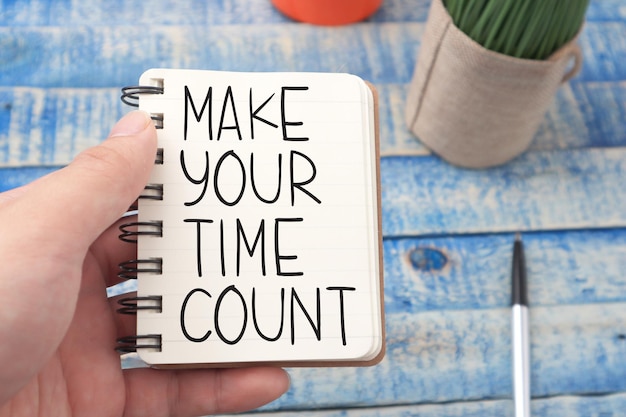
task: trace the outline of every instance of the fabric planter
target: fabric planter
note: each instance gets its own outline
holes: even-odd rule
[[[559,86],[577,73],[581,67],[582,57],[576,37],[545,60],[520,59],[488,50],[477,43],[456,27],[441,0],[433,0],[430,10],[414,74],[408,90],[405,119],[408,127],[425,145],[448,162],[464,167],[483,168],[502,164],[524,152],[531,142]]]

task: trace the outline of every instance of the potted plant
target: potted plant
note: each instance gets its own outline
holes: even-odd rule
[[[578,72],[582,61],[580,49],[576,42],[582,26],[589,0],[552,1],[548,0],[433,0],[429,14],[414,74],[408,91],[405,116],[408,127],[423,143],[448,162],[465,167],[482,168],[502,164],[522,153],[529,145],[559,86]]]
[[[375,12],[382,5],[382,0],[271,0],[276,8],[286,15],[298,21],[320,25],[340,25],[358,22],[366,18]]]

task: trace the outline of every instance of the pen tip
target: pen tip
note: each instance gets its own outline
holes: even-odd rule
[[[523,244],[521,240],[521,234],[516,232],[515,241],[513,248],[512,273],[512,305],[528,305],[528,300],[526,284],[526,272],[524,256]]]

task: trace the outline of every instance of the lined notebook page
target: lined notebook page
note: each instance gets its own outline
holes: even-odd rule
[[[163,165],[155,165],[150,182],[163,184],[163,201],[140,200],[139,221],[163,221],[163,237],[141,236],[138,245],[138,259],[162,258],[162,275],[138,274],[138,296],[162,295],[162,312],[138,311],[138,334],[162,334],[162,351],[139,349],[140,357],[150,364],[223,364],[249,362],[367,361],[380,353],[383,343],[375,133],[372,92],[360,78],[346,74],[298,73],[244,73],[154,69],[141,76],[140,85],[163,85],[164,94],[140,96],[140,109],[163,116],[163,129],[158,131],[159,147],[163,149]]]

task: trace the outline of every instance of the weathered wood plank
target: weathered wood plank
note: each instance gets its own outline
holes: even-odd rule
[[[441,235],[460,233],[475,233],[620,227],[626,225],[626,192],[621,185],[626,167],[626,148],[608,148],[551,152],[531,152],[502,167],[482,171],[464,170],[441,163],[437,157],[390,157],[381,159],[383,210],[383,230],[386,237]],[[7,189],[35,178],[39,173],[35,170],[27,170],[14,179],[0,181],[0,189]]]
[[[379,405],[429,403],[511,398],[510,311],[507,307],[502,309],[441,311],[412,314],[389,314],[387,322],[387,356],[380,365],[372,368],[316,368],[290,369],[292,388],[284,397],[266,408],[273,409],[350,408]],[[530,308],[531,340],[531,376],[533,397],[621,392],[626,390],[626,361],[622,360],[626,352],[626,326],[625,303]]]
[[[507,399],[437,404],[424,404],[354,408],[350,409],[339,409],[308,411],[299,410],[295,411],[271,411],[270,415],[278,417],[409,417],[417,416],[422,417],[514,417],[513,402]],[[617,417],[622,416],[626,407],[626,394],[616,394],[593,396],[561,396],[546,398],[533,399],[531,403],[531,414],[535,417]],[[261,417],[268,414],[263,412],[243,413],[239,417]]]
[[[510,305],[510,271],[513,234],[429,238],[384,239],[385,311],[389,314],[409,313],[414,314],[427,311],[505,308]],[[531,308],[564,305],[626,302],[626,229],[612,230],[531,233],[523,236],[528,269],[528,288]],[[134,289],[134,281],[111,291],[111,296]]]
[[[626,25],[622,22],[614,22],[588,22],[580,36],[579,42],[582,49],[584,61],[580,76],[581,79],[598,81],[603,80],[622,80],[626,79],[624,70],[626,66]]]
[[[20,166],[38,164],[66,165],[81,150],[99,143],[119,117],[129,109],[119,101],[119,88],[56,88],[46,89],[22,87],[0,87],[0,166]],[[564,86],[559,90],[538,131],[529,151],[599,147],[626,146],[626,81],[618,82],[575,82]],[[396,155],[410,155],[421,156],[431,154],[406,128],[404,122],[404,112],[406,84],[376,84],[379,93],[381,150],[383,156]]]
[[[624,8],[624,4],[622,0],[591,0],[587,13],[587,19],[590,21],[607,21],[626,20],[626,9]]]
[[[460,413],[470,401],[481,409],[485,402],[497,401],[496,411],[510,403],[512,388],[510,322],[510,308],[503,309],[443,311],[414,314],[390,314],[387,318],[387,356],[378,366],[367,368],[290,368],[291,389],[281,398],[261,409],[266,410],[292,410],[339,409],[344,410],[411,404],[435,411],[439,405],[456,404]],[[530,308],[531,357],[531,389],[538,415],[554,411],[557,404],[542,404],[540,400],[568,396],[569,407],[586,408],[578,395],[592,396],[626,392],[626,362],[622,360],[626,352],[626,318],[623,313],[625,303]],[[133,367],[140,363],[131,360]]]
[[[170,0],[156,0],[149,3],[117,1],[59,1],[31,0],[33,1],[0,2],[0,25],[21,26],[57,26],[100,25],[104,22],[109,26],[148,25],[154,24],[165,25],[216,25],[266,23],[284,23],[288,21],[267,0],[253,0],[249,1],[233,0],[191,1],[182,3]]]
[[[570,137],[584,137],[586,128],[588,140],[578,142],[583,146],[588,146],[583,142],[595,147],[612,146],[621,146],[626,140],[626,79],[620,82],[612,83],[610,88],[606,88],[602,83],[591,83],[575,82],[568,86],[572,93],[572,98],[568,97],[564,100],[570,100],[570,112],[560,111],[559,115],[567,114],[567,117],[561,117],[561,123],[554,126],[556,131],[557,129]],[[559,106],[559,110],[565,109],[567,105]],[[569,128],[565,127],[566,122],[571,124]],[[584,133],[574,134],[574,130]],[[569,89],[561,89],[561,92],[565,92]],[[584,127],[578,124],[584,121]]]
[[[104,21],[111,26],[160,24],[161,25],[219,25],[264,23],[283,24],[290,21],[271,6],[270,0],[224,0],[177,2],[169,0],[154,0],[149,4],[114,0],[98,2],[92,1],[51,2],[44,0],[31,0],[15,2],[4,1],[0,3],[0,25],[23,26],[51,26],[100,25]],[[426,21],[430,0],[385,0],[378,12],[368,20],[378,22],[393,22]],[[589,21],[603,21],[626,20],[626,14],[619,0],[592,0],[587,13]]]
[[[577,80],[560,87],[540,126],[528,151],[539,151],[593,147],[625,146],[626,142],[626,81],[608,82],[585,82]],[[378,84],[380,107],[381,150],[383,156],[396,155],[427,155],[431,152],[417,140],[405,127],[404,114],[407,86],[403,84]]]
[[[513,234],[457,236],[434,238],[384,239],[385,310],[389,314],[405,313],[414,314],[427,311],[505,308],[510,304],[510,281]],[[626,302],[626,229],[528,233],[523,235],[528,271],[528,289],[531,308],[564,305]],[[112,291],[112,295],[133,289],[134,280],[125,285]]]
[[[249,25],[243,31],[241,26],[164,26],[134,27],[124,26],[113,29],[103,26],[62,28],[58,27],[24,27],[0,28],[0,64],[3,68],[0,77],[0,86],[69,87],[113,87],[135,83],[139,74],[150,67],[197,68],[203,69],[253,71],[310,71],[351,72],[373,82],[402,81],[408,82],[412,74],[419,37],[423,29],[423,24],[415,23],[402,24],[385,23],[359,25],[335,28],[300,25]]]
[[[69,163],[77,153],[102,141],[106,136],[115,122],[127,110],[119,98],[119,89],[48,89],[26,88],[0,88],[0,166],[63,165]]]
[[[57,167],[33,167],[25,168],[4,168],[0,169],[0,192],[6,191],[26,184],[32,182],[32,181],[59,168]]]
[[[486,170],[473,170],[461,169],[442,163],[435,157],[422,157],[418,160],[407,157],[383,158],[381,162],[383,217],[383,229],[386,236],[403,236],[437,234],[592,228],[616,227],[626,225],[626,191],[621,185],[626,167],[626,150],[622,148],[608,148],[549,152],[528,152],[505,166]]]
[[[122,26],[112,29],[106,26],[54,27],[0,27],[0,64],[3,68],[0,77],[0,86],[63,87],[112,87],[135,82],[139,73],[150,67],[158,66],[253,71],[311,71],[350,72],[375,83],[408,83],[411,78],[423,30],[424,23],[373,23],[340,27],[318,27],[307,25],[249,25],[244,32],[238,25],[215,26]],[[586,81],[620,81],[626,79],[626,22],[589,22],[581,35],[585,64],[578,79]]]
[[[388,313],[417,313],[430,310],[479,309],[506,307],[510,302],[510,281],[513,234],[426,238],[384,239],[385,307]],[[528,282],[529,299],[532,307],[613,302],[626,302],[626,229],[613,230],[530,233],[523,235],[528,271]]]
[[[620,187],[626,166],[626,151],[623,147],[556,152],[529,152],[506,166],[484,171],[463,170],[439,162],[436,157],[407,158],[403,157],[382,158],[381,165],[383,193],[383,229],[386,236],[413,236],[439,234],[501,232],[566,229],[605,228],[626,225],[626,214],[622,209],[626,204],[626,192]],[[0,176],[0,189],[8,189],[33,179],[40,173],[36,170],[26,170],[13,179],[8,178],[18,171],[5,171]]]
[[[379,405],[448,402],[467,400],[506,398],[510,395],[509,273],[512,236],[471,236],[446,238],[385,241],[385,269],[388,355],[382,364],[374,368],[348,369],[291,369],[293,389],[283,398],[268,409],[302,409],[336,407],[347,408]],[[626,314],[624,265],[625,261],[626,232],[605,230],[559,233],[543,233],[524,235],[528,264],[531,317],[533,396],[538,397],[572,394],[599,394],[626,390]],[[443,266],[436,256],[426,254],[426,261],[417,256],[413,262],[421,267],[417,272],[407,259],[408,253],[416,247],[448,251],[448,264]]]
[[[105,20],[109,26],[143,25],[225,25],[248,24],[283,24],[293,22],[272,6],[270,0],[227,0],[193,1],[182,3],[169,0],[155,0],[148,5],[144,3],[128,2],[116,0],[105,2],[51,2],[43,0],[14,2],[0,2],[0,26],[55,26],[100,25]],[[395,22],[426,21],[430,0],[385,0],[378,11],[366,21],[380,22]]]

